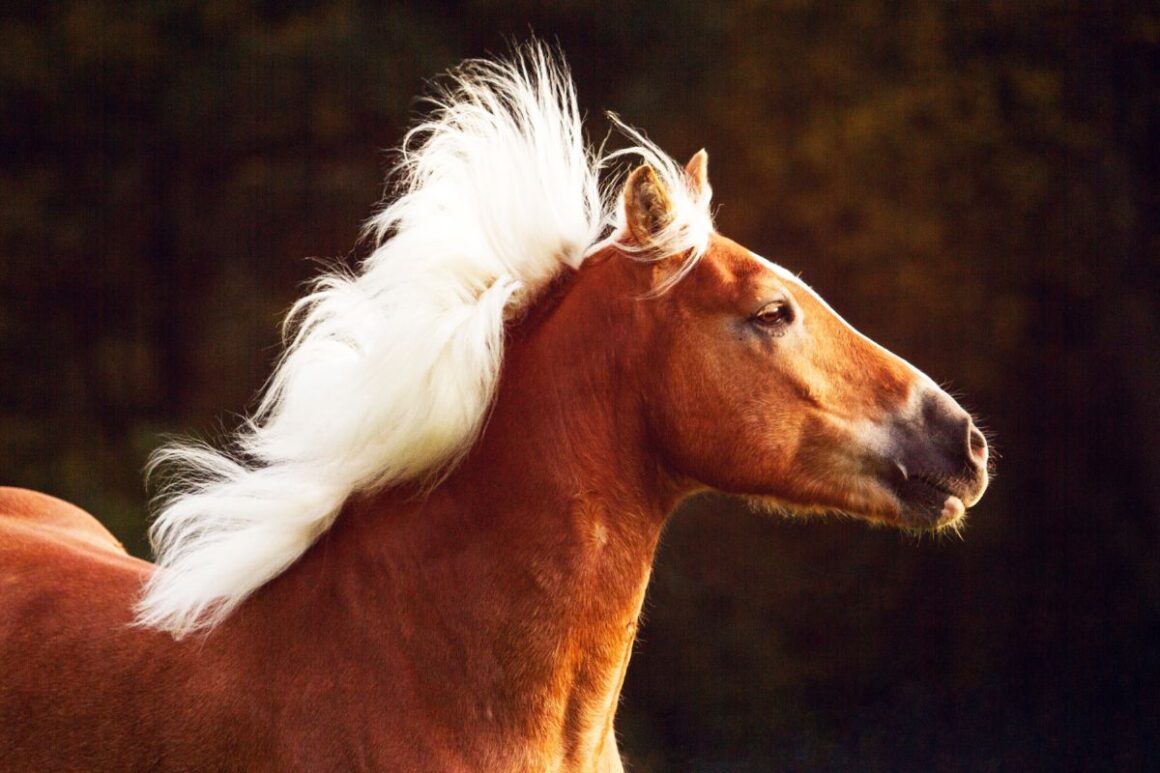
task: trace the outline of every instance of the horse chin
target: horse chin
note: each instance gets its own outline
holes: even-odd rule
[[[813,504],[806,504],[771,494],[751,494],[744,497],[755,511],[791,517],[803,517],[838,514],[875,524],[917,533],[935,533],[945,530],[958,531],[965,522],[967,508],[977,496],[964,501],[964,492],[956,493],[935,478],[915,477],[900,481],[874,475],[848,478],[841,494]]]
[[[923,479],[913,478],[903,483],[892,486],[892,492],[898,503],[897,525],[905,529],[927,532],[935,532],[947,529],[955,530],[961,526],[965,518],[967,506],[959,495]]]

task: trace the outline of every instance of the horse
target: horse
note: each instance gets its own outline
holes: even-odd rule
[[[256,410],[222,449],[186,442],[161,449],[154,461],[165,482],[152,532],[157,564],[134,558],[90,515],[48,495],[0,489],[0,768],[7,770],[441,770],[623,770],[613,723],[662,526],[680,500],[708,488],[789,513],[835,511],[921,533],[957,528],[988,485],[988,444],[967,412],[919,370],[856,332],[798,277],[715,231],[705,150],[681,166],[640,133],[618,122],[632,146],[616,152],[595,151],[584,138],[574,87],[561,56],[533,42],[505,59],[469,62],[445,76],[428,115],[402,143],[394,197],[368,224],[375,249],[356,269],[333,269],[291,310],[285,350]]]

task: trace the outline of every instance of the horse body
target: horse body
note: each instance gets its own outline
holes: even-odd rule
[[[638,311],[625,261],[597,260],[580,272],[594,276],[553,290],[512,334],[501,390],[488,430],[469,457],[441,486],[421,498],[405,487],[356,498],[308,554],[207,635],[181,639],[132,625],[132,606],[151,565],[108,550],[67,548],[6,556],[0,567],[28,590],[24,604],[5,597],[1,662],[20,666],[0,703],[0,743],[49,770],[62,759],[82,760],[93,769],[207,769],[229,760],[238,769],[598,769],[619,766],[612,720],[663,518],[685,487],[662,473],[649,453],[635,374],[647,360],[631,347],[607,346]],[[609,366],[626,376],[615,388],[606,376]]]
[[[294,526],[293,543],[307,546],[287,567],[216,609],[199,598],[167,595],[214,564],[185,575],[129,557],[103,529],[69,506],[28,493],[0,493],[0,746],[0,769],[177,770],[621,770],[613,720],[661,527],[678,500],[707,487],[795,510],[835,509],[914,530],[954,527],[986,487],[986,444],[966,413],[916,369],[857,334],[796,278],[717,233],[686,239],[689,203],[708,206],[706,155],[699,153],[684,170],[640,166],[623,185],[616,234],[544,282],[541,270],[518,311],[502,323],[503,355],[492,397],[461,422],[470,448],[438,478],[404,478],[357,485],[343,496],[340,511]],[[209,499],[231,508],[268,494],[262,474],[223,464],[245,495]],[[518,286],[484,272],[462,291],[470,307]],[[322,342],[346,358],[374,350],[333,335]],[[217,544],[275,556],[246,532],[244,540]],[[143,586],[160,591],[143,611],[139,601]],[[443,388],[434,371],[419,383],[436,392]],[[328,421],[343,406],[319,405]],[[481,374],[481,395],[491,389],[490,373]]]

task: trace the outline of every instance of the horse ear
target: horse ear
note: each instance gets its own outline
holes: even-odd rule
[[[667,189],[652,167],[647,164],[642,164],[629,175],[624,188],[623,198],[627,230],[634,240],[641,244],[648,244],[654,236],[669,224],[672,218],[672,203]]]
[[[702,149],[695,153],[686,165],[685,170],[689,180],[691,188],[695,195],[699,196],[709,189],[709,185],[707,168],[708,162],[708,155],[706,149]]]

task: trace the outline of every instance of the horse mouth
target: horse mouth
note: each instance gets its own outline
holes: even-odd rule
[[[972,494],[975,487],[966,481],[923,473],[909,473],[891,482],[890,487],[900,505],[900,518],[905,526],[926,530],[938,530],[952,526],[961,520],[965,514],[967,503],[978,498]]]

